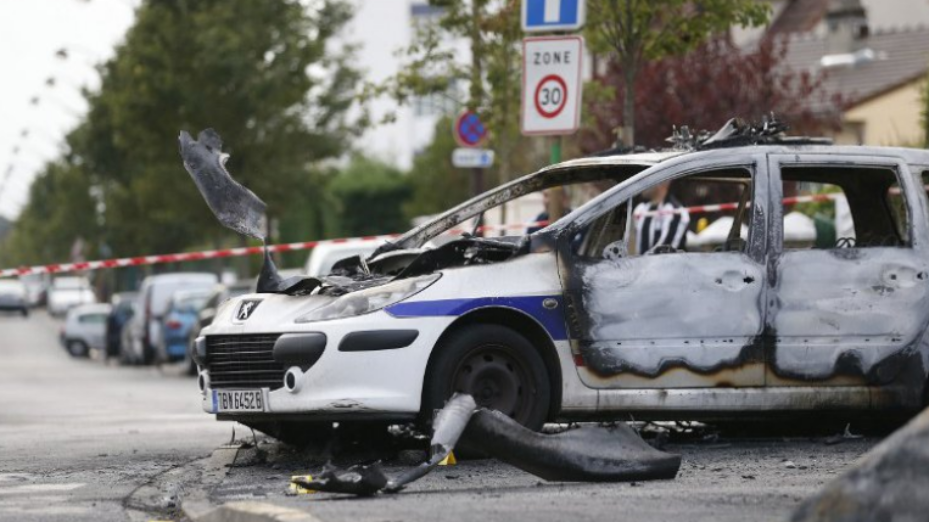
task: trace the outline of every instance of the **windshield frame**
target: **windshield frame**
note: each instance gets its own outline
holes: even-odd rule
[[[637,154],[625,156],[611,156],[595,158],[584,158],[546,167],[538,171],[499,186],[462,203],[402,235],[396,241],[390,242],[380,247],[372,254],[372,258],[387,251],[418,248],[435,237],[488,210],[528,194],[554,187],[606,180],[624,181],[652,167],[662,161],[680,154],[665,152],[663,153]],[[544,231],[554,226],[559,222],[554,222],[536,233]],[[632,175],[627,171],[631,168],[637,169]]]

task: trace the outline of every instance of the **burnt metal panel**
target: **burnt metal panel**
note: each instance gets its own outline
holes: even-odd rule
[[[847,179],[839,183],[852,189],[849,204],[868,206],[855,219],[873,219],[865,224],[856,223],[856,229],[878,234],[883,230],[891,232],[882,195],[887,187],[872,188],[867,198],[860,189],[869,182],[850,179],[868,173],[860,167],[883,167],[896,171],[906,201],[909,243],[898,237],[898,246],[809,250],[784,250],[781,226],[783,210],[778,204],[771,214],[772,228],[769,264],[771,297],[766,327],[767,386],[847,386],[902,387],[913,391],[909,397],[900,394],[890,395],[912,405],[914,395],[921,395],[925,380],[926,345],[923,341],[929,316],[929,264],[924,247],[927,231],[925,199],[905,164],[892,158],[882,157],[793,154],[770,156],[772,199],[780,200],[782,192],[781,166],[798,166],[846,168]]]
[[[579,374],[586,385],[599,388],[659,388],[764,385],[764,348],[762,340],[767,293],[765,264],[768,186],[764,156],[730,154],[725,163],[707,160],[676,162],[665,169],[659,168],[633,180],[576,219],[574,225],[566,228],[557,246],[561,275],[566,291],[566,310],[572,342],[585,367]],[[753,172],[753,204],[747,218],[753,224],[746,252],[678,253],[610,259],[585,259],[573,252],[570,238],[591,222],[651,185],[687,175],[736,168]]]

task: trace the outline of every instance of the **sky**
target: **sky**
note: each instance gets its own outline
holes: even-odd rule
[[[0,215],[13,219],[27,200],[29,185],[40,167],[59,153],[64,135],[77,124],[87,108],[80,92],[82,87],[98,88],[99,78],[94,67],[111,57],[133,20],[135,7],[141,0],[0,0],[0,119]],[[382,80],[396,72],[397,62],[393,52],[409,43],[409,0],[353,0],[357,8],[356,16],[344,33],[346,40],[362,44],[357,62],[369,80]],[[412,156],[412,146],[405,142],[410,135],[410,123],[402,116],[392,128],[379,127],[362,138],[358,145],[383,159],[408,167]],[[390,100],[379,100],[371,108],[377,117],[392,109]],[[56,52],[63,48],[69,50],[67,59],[56,58]],[[55,78],[54,87],[45,85],[48,78]],[[30,102],[37,97],[37,105]]]
[[[0,0],[0,99],[0,207],[0,215],[9,218],[14,217],[25,202],[29,185],[38,169],[48,160],[56,156],[65,133],[75,125],[87,107],[80,93],[82,86],[97,87],[99,78],[93,66],[109,58],[132,21],[138,0]],[[55,52],[63,48],[68,50],[68,59],[56,58]],[[54,87],[45,85],[48,78],[54,78]],[[30,103],[37,96],[38,104]]]

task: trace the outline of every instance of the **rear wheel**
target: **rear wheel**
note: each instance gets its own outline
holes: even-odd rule
[[[539,430],[547,419],[551,398],[551,385],[544,361],[533,345],[524,337],[510,328],[489,324],[479,324],[465,327],[437,346],[427,371],[422,414],[429,420],[434,410],[439,409],[454,392],[468,393],[473,396],[479,407],[498,410],[530,429]]]
[[[75,340],[71,340],[67,342],[66,346],[69,353],[72,357],[87,357],[89,354],[89,350],[86,344],[81,341]]]

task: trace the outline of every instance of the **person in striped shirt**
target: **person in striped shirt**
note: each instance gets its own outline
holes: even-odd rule
[[[670,194],[670,181],[653,187],[643,192],[642,196],[648,199],[635,207],[634,212],[636,231],[636,240],[637,252],[641,255],[649,252],[662,245],[670,247],[676,250],[684,250],[686,246],[687,231],[690,220],[689,214],[685,207]]]

